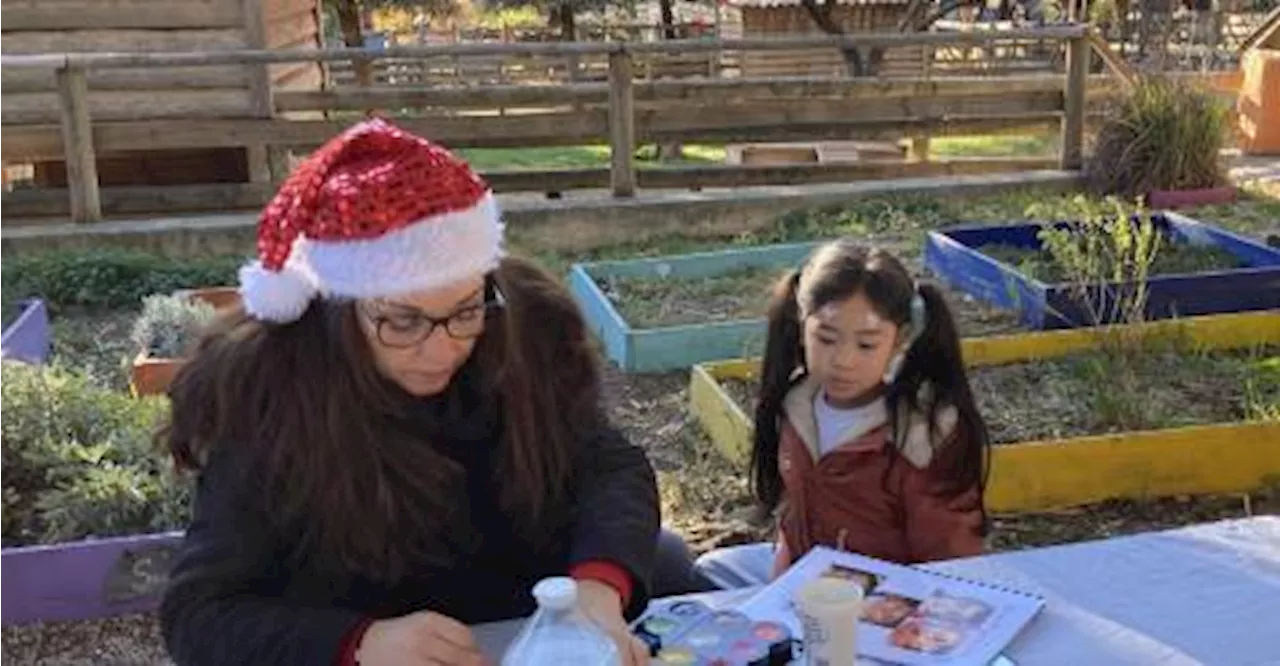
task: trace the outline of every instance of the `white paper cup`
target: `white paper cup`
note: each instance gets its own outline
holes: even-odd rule
[[[809,666],[854,666],[857,656],[857,624],[863,600],[863,588],[852,581],[823,577],[807,582],[797,591],[794,602],[802,624],[805,662]]]

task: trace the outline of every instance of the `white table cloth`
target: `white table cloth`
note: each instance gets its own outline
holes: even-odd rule
[[[1195,526],[1171,531],[991,555],[933,564],[927,568],[1045,596],[1047,606],[1004,653],[1020,666],[1138,666],[1163,665],[1280,666],[1280,516],[1267,516]],[[473,627],[482,646],[496,661],[522,624],[511,621]],[[712,607],[731,607],[744,597],[742,591],[697,595]]]

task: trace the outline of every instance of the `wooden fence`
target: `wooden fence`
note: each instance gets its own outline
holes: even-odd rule
[[[637,171],[635,151],[639,142],[730,142],[895,139],[911,135],[990,134],[1058,129],[1061,133],[1060,169],[1078,169],[1082,159],[1090,44],[1082,25],[995,34],[869,34],[848,36],[637,43],[466,44],[362,50],[240,51],[188,53],[133,53],[2,56],[3,68],[55,70],[61,122],[56,125],[6,126],[0,152],[4,159],[64,159],[67,164],[71,218],[88,223],[103,218],[103,199],[96,170],[98,155],[125,151],[249,146],[308,147],[319,145],[347,127],[351,122],[300,112],[382,109],[404,127],[454,148],[577,145],[607,143],[612,151],[610,169],[563,171],[548,179],[547,173],[490,175],[497,189],[533,186],[545,191],[607,184],[615,197],[630,197],[641,187],[702,187],[831,181],[879,173],[921,173],[901,164],[801,165],[794,167],[693,167]],[[605,56],[609,68],[606,82],[545,86],[498,85],[473,88],[405,87],[274,93],[260,118],[94,121],[87,72],[110,69],[328,62],[386,58],[412,59],[474,54],[517,56]],[[787,49],[856,45],[861,48],[913,45],[989,45],[1010,39],[1052,39],[1064,45],[1067,74],[979,77],[722,79],[636,81],[635,59],[646,54]],[[226,197],[230,206],[265,195],[271,183],[252,183]],[[943,164],[935,169],[964,171],[968,166]]]

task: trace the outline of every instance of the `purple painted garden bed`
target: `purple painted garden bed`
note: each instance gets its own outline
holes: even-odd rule
[[[3,571],[2,601],[0,605],[3,626],[44,621],[71,621],[150,611],[157,607],[168,578],[168,573],[182,535],[181,531],[80,541],[71,543],[9,548],[0,551],[0,567]]]
[[[30,299],[20,303],[20,312],[11,323],[7,322],[0,340],[0,357],[7,360],[14,360],[41,365],[47,360],[51,346],[51,331],[47,308],[41,299]]]

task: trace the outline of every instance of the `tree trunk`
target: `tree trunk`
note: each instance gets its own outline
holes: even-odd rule
[[[337,0],[336,9],[344,45],[350,48],[364,48],[364,42],[360,5],[358,0]],[[365,60],[356,60],[353,64],[357,84],[362,87],[372,86],[373,81],[373,66],[371,61]]]
[[[675,20],[673,4],[673,0],[659,0],[662,40],[674,40],[679,38],[675,25]],[[682,143],[660,143],[657,147],[657,159],[661,162],[679,161],[683,159],[683,152]]]
[[[824,0],[820,6],[817,0],[802,0],[802,4],[817,27],[828,35],[841,36],[845,34],[843,27],[832,18],[832,12],[836,5],[835,0]],[[840,48],[849,77],[860,77],[867,74],[862,60],[862,55],[856,47]]]
[[[659,0],[663,39],[673,40],[678,38],[676,33],[674,12],[673,5],[673,0]]]
[[[560,31],[561,41],[565,41],[569,42],[576,41],[576,32],[575,13],[571,3],[565,3],[558,6],[556,10],[558,21],[560,25]]]

